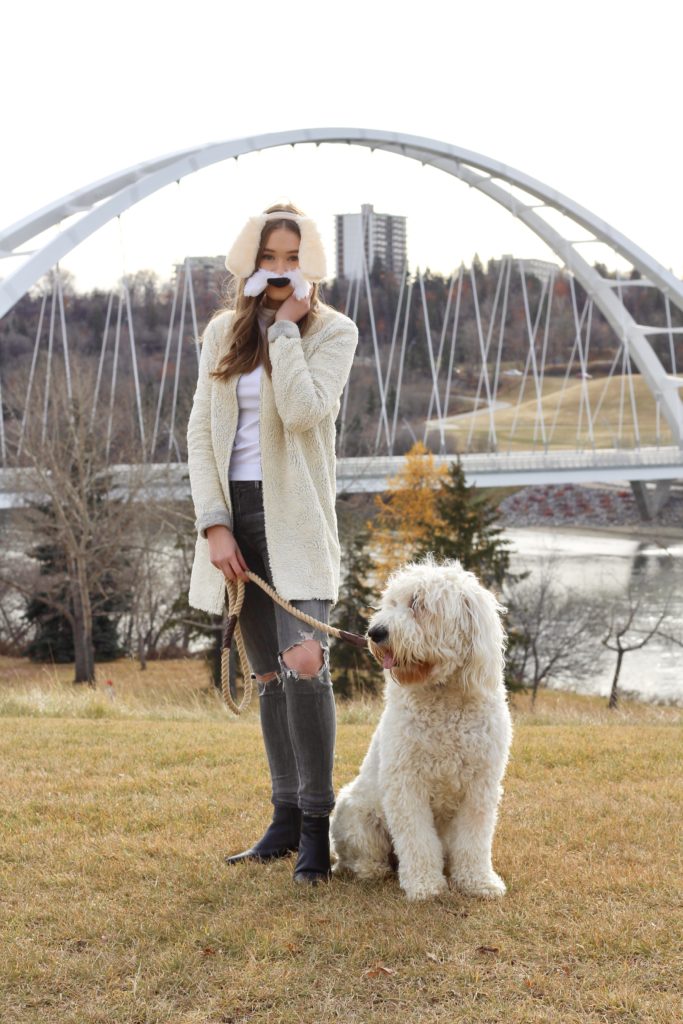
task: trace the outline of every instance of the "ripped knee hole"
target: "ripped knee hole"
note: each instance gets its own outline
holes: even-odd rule
[[[325,666],[329,648],[321,641],[310,637],[292,644],[281,653],[280,660],[283,667],[294,671],[303,676],[317,676]]]

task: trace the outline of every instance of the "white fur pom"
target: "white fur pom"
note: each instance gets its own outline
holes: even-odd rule
[[[297,269],[282,276],[288,276],[294,288],[294,294],[295,298],[300,299],[306,298],[312,290],[312,286],[309,280],[304,277],[300,269]]]
[[[247,296],[254,296],[258,295],[266,289],[268,276],[272,276],[272,272],[265,269],[259,269],[249,277],[244,286],[244,294]]]

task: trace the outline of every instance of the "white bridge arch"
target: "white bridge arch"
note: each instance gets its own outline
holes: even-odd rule
[[[22,255],[20,246],[75,214],[83,214],[42,247],[29,254],[22,265],[0,283],[0,317],[4,315],[53,265],[107,222],[166,185],[213,164],[251,152],[285,145],[343,143],[379,149],[425,163],[457,177],[495,201],[524,223],[559,256],[603,314],[637,366],[666,419],[675,443],[683,449],[683,403],[679,392],[683,378],[667,373],[649,342],[649,336],[660,333],[681,333],[683,328],[663,328],[637,324],[613,288],[614,283],[604,278],[577,252],[577,242],[564,237],[541,216],[543,207],[556,210],[617,252],[669,301],[683,311],[683,284],[651,256],[609,224],[564,195],[524,173],[486,156],[437,140],[381,130],[325,127],[279,132],[207,144],[146,161],[81,188],[0,231],[0,255]],[[530,200],[520,199],[515,190],[522,190]]]

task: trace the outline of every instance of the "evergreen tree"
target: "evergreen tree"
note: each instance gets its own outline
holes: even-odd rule
[[[72,602],[64,552],[54,543],[37,544],[30,555],[40,563],[40,574],[50,580],[50,601],[45,600],[46,594],[39,591],[27,600],[24,616],[28,622],[35,624],[35,632],[25,651],[31,660],[67,663],[75,661],[73,626],[67,615],[60,611],[59,605],[70,609]],[[109,574],[101,579],[100,586],[109,595],[103,600],[100,594],[90,596],[97,610],[93,615],[92,641],[96,661],[112,660],[125,654],[118,637],[118,624],[126,605],[125,594],[118,593]],[[44,516],[52,516],[49,506],[42,505],[41,510]],[[56,590],[54,581],[62,577],[63,582]]]
[[[348,567],[346,575],[340,587],[338,600],[333,611],[332,624],[348,631],[364,635],[367,629],[373,607],[379,601],[379,594],[373,580],[373,564],[369,552],[369,534],[367,529],[360,529],[354,535],[348,550]],[[347,698],[368,692],[375,693],[381,686],[383,675],[381,670],[367,650],[359,648],[340,640],[336,642],[334,650],[335,679],[335,691]]]
[[[430,550],[439,559],[458,559],[465,569],[475,572],[485,585],[501,584],[509,568],[510,555],[508,542],[502,537],[503,528],[497,525],[498,511],[490,497],[475,487],[466,485],[465,474],[459,461],[450,463],[447,476],[440,479],[435,504],[438,519],[428,539],[422,539],[415,558],[421,558]]]
[[[24,616],[29,623],[35,624],[35,634],[26,649],[27,656],[34,661],[51,661],[57,663],[68,663],[74,660],[73,630],[66,616],[51,604],[46,603],[40,591],[27,600]],[[65,563],[55,546],[50,544],[38,544],[30,554],[40,563],[40,575],[55,576],[59,573],[63,575],[64,582],[57,597],[66,604],[68,587]]]

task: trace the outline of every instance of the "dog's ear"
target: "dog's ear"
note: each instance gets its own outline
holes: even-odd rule
[[[499,685],[502,678],[505,635],[500,616],[505,609],[499,604],[494,595],[477,583],[462,595],[465,616],[469,622],[469,647],[463,669],[463,680],[466,686],[492,691]]]

